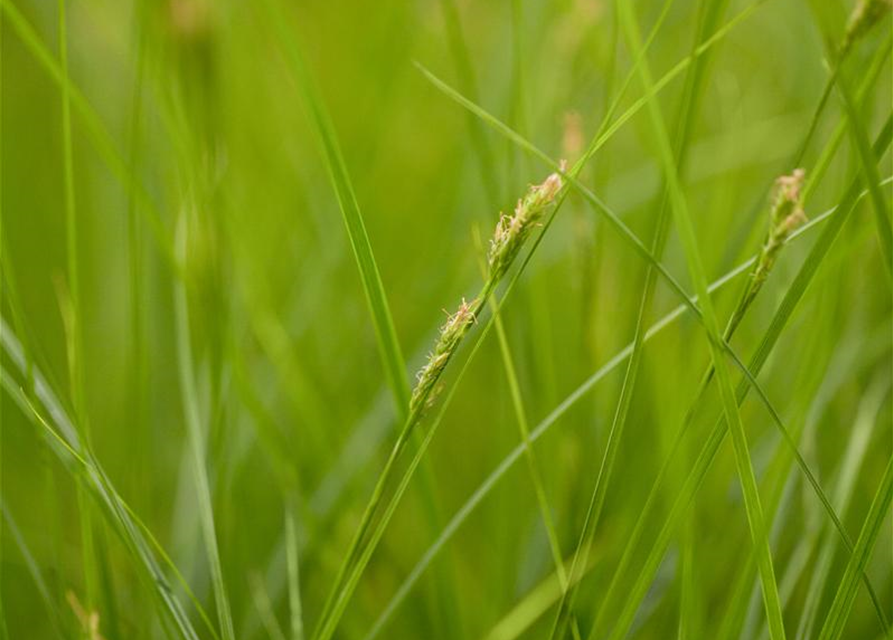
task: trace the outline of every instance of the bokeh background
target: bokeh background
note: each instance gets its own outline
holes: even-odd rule
[[[47,0],[2,0],[2,132],[3,318],[68,411],[88,425],[93,452],[117,490],[166,550],[215,622],[215,606],[200,528],[178,355],[176,296],[186,295],[194,381],[223,572],[239,639],[270,637],[270,615],[287,629],[283,512],[288,499],[297,505],[304,622],[311,630],[398,427],[356,263],[304,100],[282,48],[281,28],[294,35],[331,117],[369,234],[410,376],[420,367],[446,312],[479,289],[481,253],[474,236],[488,237],[501,212],[551,171],[435,88],[413,64],[419,63],[557,159],[578,160],[633,65],[611,2],[604,0],[485,2],[434,0],[362,2],[198,0],[72,0],[66,3],[76,227],[80,402],[70,382],[72,285],[67,235],[62,93],[59,80],[59,6]],[[709,279],[718,278],[758,251],[765,231],[768,192],[775,178],[788,171],[829,78],[824,28],[839,41],[854,5],[848,1],[769,0],[762,2],[712,48],[682,176]],[[863,199],[824,261],[759,379],[827,492],[833,493],[855,433],[868,438],[842,524],[855,540],[891,452],[891,296],[868,199]],[[158,613],[125,545],[89,492],[80,498],[73,466],[7,390],[2,404],[2,597],[9,638],[78,637],[90,579],[98,580],[100,632],[108,639],[165,637]],[[646,265],[582,199],[572,192],[501,311],[531,426],[632,340]],[[346,611],[337,638],[363,638],[435,536],[520,439],[498,342],[491,334],[476,355],[411,486]],[[380,632],[384,638],[482,638],[554,570],[527,467],[517,463],[465,521]],[[593,553],[594,571],[583,581],[577,605],[582,629],[588,630],[658,469],[710,359],[702,327],[686,314],[648,344]],[[692,637],[714,637],[739,602],[732,587],[750,562],[750,539],[730,444],[726,442],[695,500]],[[574,551],[622,383],[622,365],[592,388],[535,446],[564,554]],[[818,554],[804,543],[829,529],[826,515],[795,467],[769,474],[782,443],[764,407],[751,398],[741,408],[764,501],[783,489],[772,545],[779,581],[791,573],[785,616],[793,638]],[[661,171],[648,117],[643,109],[616,132],[580,176],[648,244],[662,197]],[[749,2],[673,1],[648,51],[655,79],[690,54],[705,6],[722,4],[720,26],[748,8]],[[789,245],[732,344],[744,359],[754,350],[820,230],[818,226]],[[890,20],[887,16],[854,47],[849,72],[855,86],[885,48],[882,67],[859,111],[873,140],[891,107]],[[674,636],[680,605],[679,552],[674,541],[632,629],[635,638]],[[861,165],[848,135],[805,206],[811,218],[835,206]],[[891,610],[891,522],[887,518],[867,568],[888,615]],[[808,174],[845,114],[833,92],[802,163]],[[863,588],[848,622],[846,638],[876,638],[879,624]],[[757,577],[744,590],[751,603],[729,637],[758,637],[764,627]],[[672,127],[683,88],[683,73],[662,90],[657,100]],[[692,291],[679,241],[672,231],[663,262]],[[675,308],[679,298],[660,281],[649,323]],[[660,18],[663,2],[640,0],[634,4],[644,33]],[[838,544],[822,602],[828,606],[847,560]],[[740,278],[715,295],[723,320],[736,302]],[[28,389],[28,375],[3,355],[9,389]],[[553,613],[535,619],[522,637],[546,637]],[[720,408],[711,391],[701,411],[703,435]],[[619,103],[620,114],[644,93],[635,77]],[[98,557],[84,565],[85,511]],[[889,153],[877,166],[882,179],[892,172]],[[211,637],[188,605],[200,637]],[[173,269],[169,251],[185,258]]]

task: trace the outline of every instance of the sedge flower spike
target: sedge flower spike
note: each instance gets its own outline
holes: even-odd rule
[[[439,390],[438,381],[445,368],[475,321],[483,305],[507,272],[527,238],[552,204],[564,185],[560,173],[552,173],[542,184],[531,186],[525,196],[519,200],[512,216],[501,215],[489,247],[487,279],[479,295],[470,301],[463,299],[457,310],[450,315],[440,330],[438,339],[425,364],[417,374],[417,382],[410,399],[410,413],[417,416],[429,405],[433,403]],[[565,171],[565,165],[562,161],[561,172]]]
[[[805,177],[804,169],[797,169],[790,175],[782,176],[777,179],[771,200],[769,229],[766,240],[761,250],[753,276],[753,289],[755,293],[767,278],[777,259],[779,252],[791,233],[807,221],[802,205],[802,188]]]
[[[479,307],[478,298],[469,303],[463,298],[461,304],[453,314],[448,314],[448,319],[441,328],[438,340],[433,351],[429,355],[426,363],[417,374],[417,383],[411,397],[410,404],[410,411],[415,412],[423,408],[422,404],[430,404],[435,398],[435,389],[438,380],[446,365],[475,320]]]
[[[499,280],[506,272],[533,228],[539,223],[548,207],[562,188],[563,182],[559,173],[552,173],[542,184],[531,186],[526,194],[516,205],[513,215],[509,216],[502,214],[495,230],[488,254],[489,275],[492,280]],[[562,162],[561,171],[565,171],[565,166]]]

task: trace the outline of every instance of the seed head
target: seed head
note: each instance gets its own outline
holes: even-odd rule
[[[489,274],[491,279],[499,280],[506,272],[535,225],[539,223],[548,207],[563,187],[563,181],[559,173],[552,173],[542,184],[531,186],[525,196],[519,199],[512,216],[501,215],[490,244],[488,255]],[[560,171],[564,172],[566,164],[562,162]]]
[[[476,314],[480,305],[477,298],[468,303],[464,298],[455,313],[447,314],[447,320],[441,328],[438,340],[426,363],[417,374],[417,383],[413,391],[410,403],[410,411],[415,412],[424,404],[432,404],[439,390],[437,382],[450,359],[454,354],[462,340],[476,319]]]
[[[525,196],[519,200],[512,216],[501,215],[488,251],[489,273],[481,294],[469,302],[463,299],[457,310],[448,316],[440,331],[438,339],[425,364],[417,374],[417,381],[410,400],[410,413],[417,414],[436,399],[440,388],[438,383],[440,376],[474,322],[483,302],[505,274],[534,226],[539,222],[564,185],[560,173],[553,173],[540,185],[531,186]],[[562,174],[566,169],[563,161],[560,166]]]
[[[782,176],[777,179],[770,201],[769,229],[766,240],[760,254],[754,276],[755,288],[759,287],[766,278],[774,265],[779,252],[791,233],[807,221],[802,205],[802,188],[806,172],[802,169],[796,169],[789,175]]]

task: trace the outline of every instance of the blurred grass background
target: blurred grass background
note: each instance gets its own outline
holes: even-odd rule
[[[96,117],[72,111],[82,408],[69,382],[71,334],[63,315],[72,291],[66,238],[63,115],[60,87],[35,55],[35,47],[59,60],[58,5],[48,1],[2,0],[2,201],[4,292],[2,312],[67,409],[88,425],[93,452],[117,490],[165,548],[216,623],[212,579],[204,554],[178,362],[176,294],[181,277],[188,301],[191,354],[222,568],[238,638],[267,637],[257,597],[268,594],[272,613],[287,630],[283,505],[293,499],[297,505],[301,592],[305,623],[311,630],[398,426],[344,222],[298,88],[286,62],[277,28],[294,33],[330,114],[366,225],[410,374],[420,367],[445,313],[480,283],[474,228],[487,238],[499,215],[550,171],[436,90],[412,64],[416,60],[554,157],[577,161],[633,63],[610,2],[597,0],[478,3],[459,0],[356,2],[77,0],[67,3],[68,73]],[[707,275],[716,279],[756,252],[765,232],[768,191],[776,177],[788,172],[828,80],[821,19],[840,41],[852,3],[771,0],[760,5],[712,49],[683,177]],[[792,432],[804,431],[799,448],[830,495],[858,424],[868,423],[870,444],[857,468],[852,501],[841,520],[855,541],[891,452],[891,295],[867,197],[825,259],[759,380]],[[3,397],[3,606],[9,638],[77,637],[81,626],[66,593],[97,610],[106,639],[164,637],[159,617],[123,543],[90,500],[80,501],[73,472],[58,461],[32,417]],[[501,312],[527,412],[534,425],[633,338],[646,265],[573,191]],[[473,362],[427,455],[431,468],[413,481],[342,620],[337,637],[362,638],[445,523],[519,440],[498,342],[490,336]],[[381,632],[387,638],[482,637],[553,570],[530,478],[518,465],[469,517]],[[701,326],[686,315],[648,344],[594,550],[595,571],[582,582],[577,608],[581,628],[588,630],[641,506],[710,357]],[[732,585],[748,562],[751,544],[730,444],[725,445],[695,501],[692,637],[715,637],[734,604]],[[619,366],[535,444],[563,552],[573,554],[623,378]],[[613,135],[579,177],[649,244],[663,185],[647,114],[639,113]],[[804,576],[793,584],[784,618],[793,637],[817,558],[797,554],[828,519],[795,468],[791,473],[772,545],[779,581],[794,562],[805,562]],[[818,232],[810,231],[788,247],[732,344],[744,360],[756,346]],[[856,85],[880,50],[888,52],[859,114],[873,140],[891,107],[890,20],[888,15],[854,47],[849,68]],[[637,619],[635,638],[674,637],[680,606],[677,546],[673,545]],[[657,79],[691,52],[703,1],[673,2],[647,56]],[[763,406],[749,399],[741,409],[765,503],[775,485],[766,467],[783,446]],[[848,136],[805,206],[811,218],[835,206],[861,163]],[[867,568],[888,616],[892,607],[891,526],[887,518]],[[845,111],[833,93],[802,164],[808,175]],[[876,638],[881,629],[863,589],[848,622],[845,638]],[[683,254],[673,232],[662,262],[690,290]],[[110,168],[94,123],[141,186],[136,188]],[[757,593],[749,618],[735,626],[735,636],[758,637],[764,616]],[[684,82],[677,78],[657,98],[670,123],[678,108]],[[649,324],[677,305],[679,299],[660,281]],[[659,19],[663,2],[635,2],[643,33]],[[847,559],[838,548],[822,602],[829,606]],[[721,320],[731,312],[739,289],[733,283],[715,297]],[[84,565],[84,510],[98,557]],[[547,637],[551,614],[537,620],[524,637]],[[732,0],[718,24],[724,24],[750,4]],[[643,94],[633,80],[620,110]],[[893,172],[889,153],[877,165],[882,179]],[[721,406],[710,394],[704,426]],[[201,637],[211,637],[189,609]]]

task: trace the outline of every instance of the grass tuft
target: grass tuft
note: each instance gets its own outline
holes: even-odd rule
[[[893,114],[890,107],[893,10],[890,0],[784,2],[462,2],[308,3],[189,0],[95,2],[0,0],[0,637],[174,640],[585,639],[889,638],[893,557],[885,524],[893,497],[890,438],[893,373]]]

